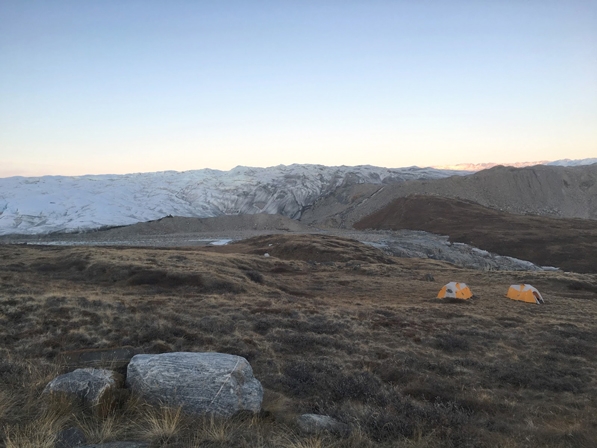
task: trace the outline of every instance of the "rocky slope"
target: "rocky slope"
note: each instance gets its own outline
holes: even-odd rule
[[[527,260],[539,265],[555,266],[570,271],[589,273],[597,273],[597,220],[565,219],[517,215],[484,207],[474,203],[451,199],[427,196],[410,196],[397,199],[354,225],[356,229],[399,230],[407,229],[424,231],[448,236],[452,244],[465,243],[495,253]],[[454,262],[443,254],[441,259]]]
[[[467,176],[453,176],[448,178],[433,180],[417,180],[394,185],[351,185],[340,188],[332,194],[322,198],[302,214],[301,221],[307,224],[346,228],[351,228],[354,223],[379,210],[397,198],[412,195],[423,195],[443,197],[465,200],[498,210],[516,214],[531,214],[551,217],[597,219],[597,164],[583,166],[567,167],[538,165],[533,167],[517,168],[499,166]]]

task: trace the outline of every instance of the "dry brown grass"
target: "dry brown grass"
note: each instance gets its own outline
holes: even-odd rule
[[[173,408],[165,406],[160,408],[148,407],[144,410],[139,426],[140,434],[145,438],[151,441],[158,440],[163,443],[167,443],[181,433],[184,429],[184,417],[181,408]]]
[[[72,248],[0,246],[0,425],[6,446],[32,446],[36,431],[34,424],[49,407],[39,396],[48,381],[67,367],[58,364],[58,354],[67,350],[132,345],[141,352],[218,351],[247,357],[266,391],[262,416],[236,418],[229,422],[185,417],[172,410],[150,410],[130,399],[105,419],[63,406],[59,419],[38,428],[49,441],[61,427],[81,425],[91,442],[140,437],[159,447],[230,446],[252,447],[297,446],[512,447],[516,446],[591,447],[597,433],[593,416],[597,410],[597,294],[597,276],[554,272],[521,273],[469,271],[431,260],[373,259],[369,249],[352,250],[357,243],[333,239],[320,259],[292,259],[292,241],[285,241],[277,259],[249,253],[273,242],[265,240],[226,250],[170,249]],[[347,438],[326,434],[314,438],[299,434],[294,417],[303,412],[326,413],[348,424],[353,430]],[[513,302],[503,297],[509,283],[533,283],[548,298],[545,307]],[[441,286],[451,280],[466,281],[477,297],[469,302],[447,303],[433,299]],[[300,239],[300,258],[309,257],[308,241]],[[436,282],[422,281],[425,273],[432,273]],[[318,239],[317,248],[326,242]]]
[[[93,417],[89,416],[81,417],[75,416],[73,423],[81,429],[85,435],[87,440],[96,443],[108,442],[118,440],[119,437],[126,434],[128,429],[126,422],[121,420],[119,415],[112,414],[102,417],[97,416]]]

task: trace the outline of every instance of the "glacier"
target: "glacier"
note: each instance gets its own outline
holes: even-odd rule
[[[329,167],[321,165],[294,164],[263,168],[239,166],[228,171],[205,169],[180,172],[174,171],[111,175],[58,176],[0,178],[0,235],[15,234],[44,234],[56,232],[77,232],[154,220],[168,215],[203,218],[227,215],[264,213],[279,214],[295,219],[300,218],[302,212],[319,198],[331,193],[338,187],[358,183],[380,184],[418,179],[434,179],[457,175],[468,175],[470,172],[413,167],[391,169],[366,165]]]

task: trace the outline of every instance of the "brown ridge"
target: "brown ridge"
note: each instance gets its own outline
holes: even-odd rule
[[[531,261],[536,264],[560,267],[565,270],[587,273],[597,273],[597,221],[578,219],[560,219],[526,215],[517,215],[492,209],[467,201],[429,196],[414,195],[397,199],[381,209],[359,221],[353,226],[357,229],[398,230],[402,229],[419,230],[450,236],[450,242],[462,242],[488,251]]]

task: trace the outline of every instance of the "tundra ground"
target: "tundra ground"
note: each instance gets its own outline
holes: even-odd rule
[[[394,258],[352,240],[321,235],[278,235],[248,240],[218,248],[155,248],[0,246],[0,429],[5,447],[49,446],[60,427],[82,426],[90,442],[144,438],[157,447],[228,446],[263,447],[386,446],[431,447],[592,447],[597,439],[597,275],[554,272],[483,272],[456,268],[442,261]],[[245,356],[266,391],[261,415],[241,416],[228,422],[189,419],[169,409],[151,410],[131,398],[112,414],[100,419],[39,398],[42,389],[53,376],[68,369],[58,361],[61,351],[129,345],[147,354],[175,351],[215,351]],[[302,435],[295,426],[295,416],[307,412],[328,414],[350,425],[352,432],[348,437]],[[531,283],[541,291],[548,302],[541,306],[512,301],[503,297],[510,283]],[[476,296],[472,300],[451,302],[434,298],[442,285],[452,280],[466,282]]]

